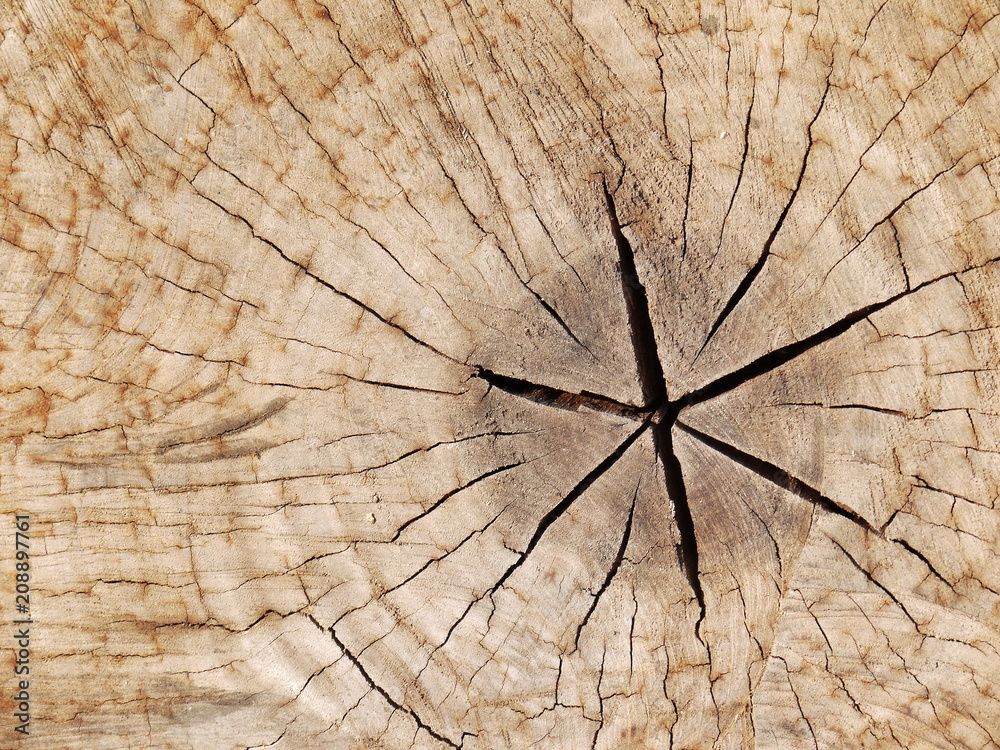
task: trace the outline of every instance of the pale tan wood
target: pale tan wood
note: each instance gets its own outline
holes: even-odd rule
[[[30,748],[983,748],[1000,746],[1000,469],[998,381],[1000,302],[998,6],[990,0],[834,3],[412,0],[207,2],[43,1],[0,4],[0,259],[0,496],[6,524],[20,511],[31,515],[32,734],[18,737],[8,717],[2,745]],[[3,553],[4,616],[14,595],[13,545]]]

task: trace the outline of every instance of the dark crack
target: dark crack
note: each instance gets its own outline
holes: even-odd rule
[[[517,557],[492,586],[481,595],[473,598],[450,628],[439,646],[435,647],[434,652],[443,647],[477,602],[494,596],[506,582],[527,559],[549,529],[597,479],[602,476],[615,465],[631,446],[652,423],[652,416],[648,416],[617,448],[586,475],[564,496],[562,500],[548,511],[539,521],[531,538],[523,551],[512,550]]]
[[[699,577],[697,537],[687,498],[681,465],[674,452],[671,430],[684,401],[669,401],[664,373],[659,357],[645,288],[638,278],[633,249],[622,231],[613,197],[605,181],[603,186],[613,235],[616,241],[631,336],[644,402],[657,411],[658,420],[653,429],[655,451],[663,467],[666,490],[674,509],[674,516],[679,535],[677,550],[678,561],[687,578],[700,608],[696,633],[700,633],[700,627],[705,615],[705,600]]]
[[[556,505],[540,520],[533,535],[525,549],[518,556],[492,588],[490,594],[495,593],[527,558],[537,545],[546,532],[594,482],[614,466],[631,446],[651,424],[651,418],[647,417],[640,426],[629,435],[615,450],[593,469]]]
[[[721,225],[719,236],[719,242],[712,260],[716,258],[721,250],[726,224],[740,189],[745,172],[747,155],[749,150],[749,139],[751,124],[751,117],[755,100],[756,82],[752,67],[751,72],[751,78],[754,82],[751,91],[750,103],[747,110],[744,131],[744,143],[737,180]]]
[[[653,430],[654,446],[663,465],[667,494],[673,506],[675,521],[679,535],[679,542],[676,548],[678,561],[687,578],[700,609],[699,617],[696,627],[696,634],[700,638],[700,629],[705,616],[705,599],[699,576],[699,557],[696,532],[687,497],[681,464],[674,451],[672,429],[680,405],[674,402],[667,410],[667,416]]]
[[[462,364],[455,359],[429,343],[418,338],[405,328],[384,316],[361,300],[346,292],[339,289],[330,282],[309,269],[307,264],[305,265],[297,261],[288,253],[276,244],[259,233],[251,222],[241,214],[230,210],[209,196],[199,191],[192,185],[198,195],[218,208],[226,214],[244,225],[255,239],[266,245],[285,261],[296,268],[308,278],[338,296],[349,301],[362,310],[376,319],[381,323],[394,329],[415,344],[426,349],[455,363]]]
[[[558,324],[569,337],[579,346],[588,352],[592,358],[596,359],[589,347],[581,341],[552,305],[548,302],[537,292],[525,283],[525,286],[543,308]]]
[[[684,216],[682,220],[682,246],[681,261],[685,260],[688,249],[689,238],[688,237],[688,221],[690,212],[691,198],[691,193],[694,170],[694,161],[693,142],[690,131],[690,123],[688,123],[689,151],[689,158],[687,174],[687,183],[685,201],[685,209]]]
[[[855,511],[833,500],[783,469],[775,465],[698,430],[678,420],[677,426],[682,430],[714,450],[753,472],[764,479],[790,492],[824,510],[847,520],[865,532],[904,549],[926,566],[931,574],[954,591],[953,584],[937,570],[926,556],[903,539],[889,538],[885,533],[885,526],[881,529],[876,528],[865,518]]]
[[[657,353],[657,349],[646,290],[638,277],[633,250],[628,240],[623,234],[613,197],[605,181],[603,186],[612,232],[619,253],[619,264],[631,338],[641,386],[645,403],[653,407],[666,399],[666,387],[664,375]]]
[[[361,675],[370,688],[376,692],[395,710],[405,714],[411,718],[419,728],[424,730],[433,738],[450,747],[458,749],[462,746],[454,742],[436,731],[424,722],[418,714],[408,707],[397,701],[389,694],[387,690],[376,683],[362,664],[339,638],[333,628],[323,628],[317,621],[313,620],[314,624],[329,633],[332,640]]]
[[[574,393],[495,372],[483,367],[475,367],[474,376],[486,381],[489,385],[507,393],[541,404],[574,411],[586,408],[635,420],[645,419],[652,413],[651,409],[620,402],[602,395],[586,391]]]
[[[482,481],[496,475],[521,466],[527,462],[516,462],[501,466],[485,472],[441,496],[425,510],[401,524],[394,535],[390,540],[390,544],[397,541],[405,529],[428,516],[445,503],[449,499]]]
[[[814,116],[807,129],[808,142],[796,183],[778,219],[764,244],[759,258],[746,274],[713,324],[704,343],[698,353],[699,356],[734,309],[744,297],[762,270],[770,254],[771,247],[784,225],[785,220],[800,190],[807,167],[813,144],[812,128],[822,111],[830,88],[830,79],[828,78],[820,103]],[[747,123],[749,124],[749,111]]]
[[[874,578],[873,574],[861,565],[856,558],[847,551],[847,549],[836,540],[831,538],[830,540],[844,555],[852,566],[858,571],[870,582],[887,596],[903,613],[913,625],[917,633],[922,636],[926,635],[922,630],[920,625],[903,603],[884,585]]]
[[[601,598],[611,584],[619,569],[624,559],[626,550],[630,539],[639,486],[637,484],[626,522],[618,552],[615,559],[609,569],[604,581],[598,590],[593,596],[593,600],[586,614],[578,626],[574,640],[574,650],[578,647],[580,636],[597,607]]]
[[[951,272],[928,280],[914,287],[906,289],[880,302],[865,306],[850,313],[836,322],[805,338],[778,348],[735,370],[693,391],[680,399],[685,406],[702,403],[735,389],[747,382],[776,369],[808,351],[837,337],[858,323],[904,298],[912,295],[933,284],[988,265],[1000,261],[1000,258],[995,258],[963,271]]]

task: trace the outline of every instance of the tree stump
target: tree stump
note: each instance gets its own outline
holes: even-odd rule
[[[7,641],[4,747],[99,748],[996,748],[1000,742],[1000,395],[1000,142],[996,0],[816,3],[487,0],[41,1],[0,5],[2,232],[0,489],[6,521],[3,584],[7,632],[30,641],[28,660]]]

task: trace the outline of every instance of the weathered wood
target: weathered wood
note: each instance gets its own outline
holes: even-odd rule
[[[7,671],[3,745],[30,748],[822,748],[1000,747],[1000,393],[1000,192],[997,4],[994,0],[818,3],[427,0],[164,2],[0,2],[1,283],[0,298],[0,496],[10,539],[3,569],[5,628],[30,615],[30,735],[16,733],[17,676]],[[30,516],[30,613],[14,609],[16,515]]]

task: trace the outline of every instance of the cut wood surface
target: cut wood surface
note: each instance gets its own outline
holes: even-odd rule
[[[0,490],[5,658],[0,746],[36,749],[577,748],[1000,748],[1000,314],[1000,5],[994,0],[719,1],[643,0],[121,0],[0,0]],[[13,620],[30,616],[30,723],[18,733]],[[15,515],[30,518],[30,612],[15,609]]]

